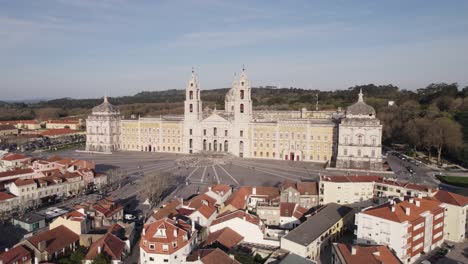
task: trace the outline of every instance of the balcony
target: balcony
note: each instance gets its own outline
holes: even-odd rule
[[[402,238],[407,239],[412,236],[411,235],[410,233],[407,233],[403,235]]]
[[[406,250],[410,248],[411,246],[411,244],[409,243],[403,246],[402,247],[403,250]]]

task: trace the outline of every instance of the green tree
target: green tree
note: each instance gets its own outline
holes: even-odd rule
[[[93,261],[93,264],[109,264],[111,263],[111,259],[105,254],[101,254],[103,253],[96,255],[96,256]]]

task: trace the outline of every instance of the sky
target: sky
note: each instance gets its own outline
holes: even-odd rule
[[[113,96],[132,95],[141,91],[185,89],[193,66],[203,89],[230,87],[235,73],[239,73],[244,65],[253,86],[271,85],[326,90],[344,89],[359,84],[394,84],[403,89],[418,89],[434,82],[457,82],[462,87],[468,85],[468,1],[399,0],[385,1],[312,0],[266,1],[185,0],[0,0],[0,101],[42,98],[96,98],[104,95]]]

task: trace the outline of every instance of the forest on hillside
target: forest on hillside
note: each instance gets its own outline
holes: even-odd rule
[[[439,160],[443,156],[468,167],[468,87],[461,88],[457,84],[435,83],[414,91],[404,90],[392,85],[377,85],[371,84],[351,87],[344,90],[327,91],[309,90],[298,88],[278,88],[269,86],[252,88],[252,100],[255,109],[296,110],[303,108],[315,109],[318,95],[318,106],[320,110],[331,110],[340,107],[344,108],[356,101],[359,90],[363,90],[366,102],[375,108],[384,128],[384,144],[397,143],[409,144],[411,149],[424,151],[430,155],[435,155]],[[62,98],[32,104],[0,102],[0,120],[27,119],[35,119],[46,120],[51,118],[72,117],[86,117],[93,107],[101,103],[103,99],[80,99]],[[183,113],[184,90],[167,90],[165,91],[149,91],[141,92],[132,96],[115,97],[109,99],[111,103],[118,105],[123,116],[127,117],[131,115],[152,116],[157,116],[170,113],[179,114]],[[205,107],[222,109],[224,105],[224,97],[229,88],[205,90],[200,93]],[[395,105],[389,106],[387,101],[394,101]]]

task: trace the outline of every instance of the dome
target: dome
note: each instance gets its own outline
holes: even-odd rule
[[[359,98],[357,102],[347,108],[346,113],[347,117],[348,115],[357,116],[371,116],[375,117],[376,113],[375,109],[371,106],[365,103],[363,99],[362,89],[359,94]]]
[[[101,104],[93,108],[92,111],[94,113],[114,113],[119,114],[119,109],[115,106],[109,103],[106,95],[104,98],[104,102]]]

